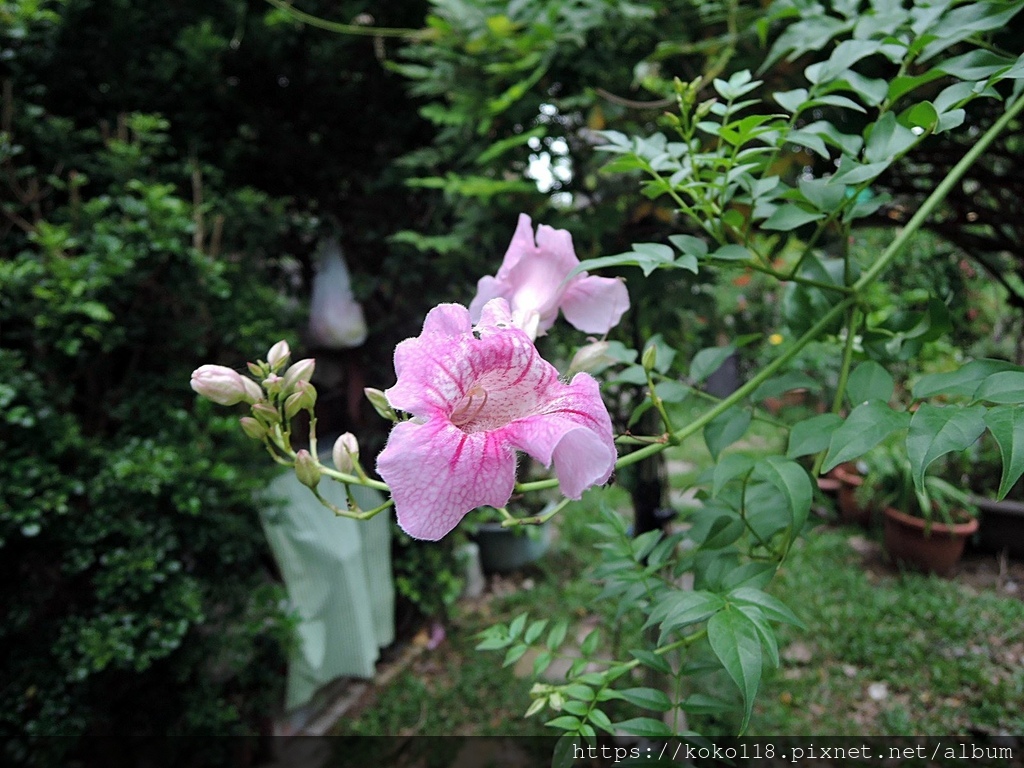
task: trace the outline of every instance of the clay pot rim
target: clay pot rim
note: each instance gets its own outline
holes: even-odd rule
[[[922,532],[928,529],[931,534],[951,534],[957,536],[970,536],[979,528],[979,521],[977,517],[969,516],[965,522],[955,524],[951,526],[940,520],[933,519],[930,524],[923,518],[907,514],[893,507],[885,507],[884,514],[894,521]],[[966,516],[968,512],[961,510],[955,511]]]

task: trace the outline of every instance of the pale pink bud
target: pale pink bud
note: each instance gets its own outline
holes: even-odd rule
[[[248,398],[250,394],[245,385],[245,379],[236,371],[224,366],[207,364],[202,366],[194,371],[191,376],[190,385],[195,392],[217,404],[227,406],[234,405]]]
[[[263,389],[254,381],[247,377],[241,377],[246,393],[243,399],[246,403],[252,404],[263,400]]]
[[[611,343],[605,341],[598,341],[583,346],[576,352],[570,363],[569,369],[566,375],[570,377],[576,373],[581,372],[593,373],[615,362],[614,358],[607,353]]]
[[[315,488],[319,482],[321,474],[319,466],[308,450],[303,449],[296,452],[295,466],[295,470],[297,478],[302,484],[310,488]]]
[[[356,463],[359,457],[359,447],[357,439],[352,433],[346,432],[337,439],[333,447],[332,454],[333,462],[338,470],[345,473],[351,473],[354,469]]]
[[[298,382],[303,381],[307,382],[311,380],[315,366],[315,360],[311,358],[307,358],[299,361],[289,367],[283,377],[282,386],[283,391],[290,392]]]
[[[289,346],[286,341],[282,340],[272,346],[267,355],[267,360],[272,370],[276,370],[284,366],[287,362],[291,354]]]
[[[263,380],[262,384],[266,391],[272,395],[275,395],[280,392],[283,384],[283,378],[275,373],[271,373]]]

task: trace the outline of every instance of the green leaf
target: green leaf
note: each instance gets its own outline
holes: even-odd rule
[[[671,728],[660,720],[646,717],[638,717],[615,723],[616,730],[627,734],[650,738],[671,738],[675,735]]]
[[[761,229],[780,231],[791,231],[811,222],[819,220],[824,217],[824,213],[808,211],[794,204],[785,204],[776,209],[768,219],[761,224]]]
[[[925,84],[934,80],[942,77],[942,71],[937,68],[916,76],[902,76],[894,78],[889,84],[888,97],[890,103],[895,103],[899,98]]]
[[[566,636],[568,628],[568,622],[562,619],[552,627],[546,639],[546,645],[549,650],[554,651],[560,647]]]
[[[835,183],[828,179],[805,179],[801,178],[798,182],[798,188],[802,195],[806,199],[820,211],[829,213],[839,207],[846,197],[846,189],[843,184]]]
[[[589,721],[609,734],[615,734],[615,728],[608,716],[600,709],[595,708],[590,711],[589,716]]]
[[[546,726],[568,731],[575,732],[579,730],[582,721],[577,717],[569,715],[565,715],[556,718],[545,723]]]
[[[851,374],[848,380],[846,393],[852,406],[871,400],[879,400],[886,403],[892,398],[894,390],[894,381],[891,375],[877,362],[868,360],[858,365]]]
[[[827,454],[822,469],[827,471],[842,463],[859,458],[894,432],[907,426],[910,420],[909,414],[892,410],[883,401],[871,400],[858,406],[850,413],[845,422],[832,433]]]
[[[838,414],[827,413],[814,416],[796,423],[790,430],[788,447],[786,456],[791,459],[820,452],[828,448],[833,432],[843,423],[843,419]]]
[[[599,257],[585,260],[575,267],[564,279],[563,283],[583,272],[611,266],[639,266],[642,270],[645,277],[650,275],[655,269],[674,266],[675,252],[668,245],[653,243],[634,243],[632,251],[610,256]]]
[[[793,90],[774,93],[773,97],[778,104],[784,108],[787,112],[794,113],[806,108],[809,95],[808,89],[801,88]]]
[[[787,623],[800,628],[804,628],[804,623],[780,600],[760,590],[749,587],[742,587],[729,593],[728,599],[735,602],[749,604],[758,606],[770,620]]]
[[[578,746],[578,740],[574,733],[566,733],[558,739],[553,750],[552,759],[550,768],[572,768],[576,761],[576,750]]]
[[[779,667],[779,654],[777,640],[773,629],[760,608],[755,605],[738,603],[737,608],[753,623],[761,642],[763,652],[767,655],[769,665],[774,668]]]
[[[695,714],[710,714],[715,715],[727,712],[735,708],[730,703],[706,694],[700,693],[695,693],[689,697],[680,704],[680,709],[688,713]]]
[[[658,604],[659,612],[666,614],[661,623],[662,632],[666,634],[676,630],[705,620],[724,607],[725,603],[719,595],[704,591],[687,591],[679,590],[662,599]],[[652,610],[651,619],[655,618],[655,614]]]
[[[739,476],[750,472],[754,466],[754,460],[745,454],[733,453],[722,457],[716,464],[713,471],[712,492],[712,497],[716,497],[727,483]]]
[[[721,452],[741,438],[746,432],[752,420],[752,415],[750,411],[739,407],[732,407],[714,419],[706,425],[703,431],[704,440],[713,458],[717,461]]]
[[[630,548],[634,558],[637,562],[641,562],[650,552],[662,537],[663,532],[660,528],[650,531],[648,531],[630,540]]]
[[[985,429],[985,407],[978,405],[963,407],[951,406],[939,407],[923,402],[912,416],[907,440],[907,456],[911,464],[914,480],[918,489],[923,488],[923,479],[928,466],[938,458],[950,452],[964,450],[975,442]]]
[[[699,259],[705,257],[708,252],[708,245],[704,240],[690,235],[671,235],[668,239],[681,253],[695,256]]]
[[[592,701],[595,697],[595,692],[590,686],[574,683],[563,687],[562,691],[566,696],[583,701]]]
[[[998,444],[1002,461],[1002,470],[997,500],[1002,500],[1024,472],[1024,406],[999,406],[989,410],[985,416],[985,423]]]
[[[1020,369],[1006,361],[991,359],[980,359],[968,363],[953,372],[931,374],[921,377],[913,387],[912,392],[915,399],[924,399],[939,395],[954,396],[969,396],[974,395],[980,383],[992,374],[1003,371]]]
[[[677,403],[681,402],[687,398],[693,390],[692,388],[678,381],[672,380],[666,380],[655,385],[655,394],[665,402],[672,403]]]
[[[522,644],[518,644],[511,647],[507,652],[503,661],[503,667],[507,667],[513,664],[521,658],[525,654],[528,649],[528,645]]]
[[[761,677],[762,667],[762,656],[761,641],[756,627],[750,618],[736,608],[728,607],[712,616],[708,623],[708,638],[712,649],[742,694],[744,703],[744,714],[740,728],[741,733],[746,730]]]
[[[747,261],[751,259],[752,255],[750,251],[742,246],[734,244],[729,244],[721,247],[709,255],[708,258],[717,260],[728,261]]]
[[[794,461],[778,456],[769,456],[758,462],[755,471],[758,476],[766,480],[785,496],[791,515],[792,531],[794,535],[803,528],[810,510],[813,493],[813,487],[807,471]]]
[[[525,627],[528,617],[525,612],[514,619],[509,626],[509,637],[514,640],[519,637]]]
[[[615,691],[615,697],[624,700],[633,705],[642,709],[662,712],[669,711],[673,706],[672,702],[664,692],[653,688],[638,687]]]
[[[974,394],[974,400],[1013,405],[1024,403],[1024,372],[1018,371],[1006,371],[992,374],[981,382]]]
[[[662,674],[672,674],[672,669],[663,656],[646,650],[637,649],[630,651],[630,654],[646,667]]]
[[[804,389],[814,391],[820,389],[820,385],[817,380],[800,371],[789,371],[776,377],[771,378],[759,385],[751,395],[751,400],[757,402],[767,398],[776,397],[791,390]]]
[[[589,657],[593,655],[597,649],[600,641],[600,633],[599,629],[595,629],[587,634],[580,647],[580,651],[583,657]]]
[[[508,138],[496,142],[489,147],[477,157],[475,161],[477,165],[484,165],[495,159],[510,150],[527,143],[532,139],[541,137],[546,135],[547,131],[547,127],[542,125],[531,130],[520,134],[516,134]]]
[[[872,127],[865,147],[864,158],[867,163],[889,162],[906,151],[918,141],[918,136],[909,128],[899,124],[894,113],[887,111]]]
[[[540,619],[532,622],[526,631],[523,637],[523,641],[527,644],[532,644],[542,633],[548,622],[546,619]]]
[[[690,364],[689,377],[695,383],[701,382],[720,368],[725,362],[736,350],[736,346],[731,344],[721,347],[715,347],[702,349],[695,354]]]

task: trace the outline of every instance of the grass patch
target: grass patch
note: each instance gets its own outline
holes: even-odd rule
[[[807,629],[780,628],[783,667],[767,676],[750,725],[751,734],[820,735],[897,735],[967,733],[1024,733],[1024,602],[987,591],[977,592],[956,581],[914,574],[878,575],[864,568],[861,555],[849,546],[850,530],[818,529],[796,549],[771,590],[806,622]]]
[[[781,669],[767,670],[748,731],[749,735],[891,735],[1024,733],[1024,602],[956,581],[866,567],[863,555],[849,545],[854,530],[821,527],[797,545],[770,590],[798,613],[807,629],[780,628]],[[628,499],[620,488],[591,492],[560,515],[559,532],[552,549],[535,568],[499,582],[498,593],[485,600],[459,604],[447,625],[447,641],[436,650],[425,652],[360,710],[336,725],[336,735],[553,735],[543,724],[550,712],[524,719],[531,681],[502,666],[501,653],[475,651],[477,632],[528,611],[532,618],[568,619],[578,626],[599,616],[608,621],[615,601],[596,602],[600,588],[585,578],[586,568],[595,558],[595,534],[587,527],[601,498],[623,510]],[[690,726],[711,736],[736,734],[737,719],[692,716]],[[733,684],[722,675],[711,692],[718,698],[734,695]],[[636,639],[611,635],[606,641],[621,648]]]

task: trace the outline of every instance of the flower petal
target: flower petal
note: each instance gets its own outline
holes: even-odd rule
[[[472,339],[472,328],[466,308],[455,304],[442,304],[428,312],[420,337],[406,339],[397,345],[394,358],[397,383],[384,392],[393,407],[425,418],[440,410],[444,410],[464,396],[474,375],[472,363],[465,350]]]
[[[570,281],[561,302],[561,307],[566,320],[576,328],[586,333],[605,334],[618,323],[630,305],[628,292],[624,283],[620,279],[586,276]]]
[[[553,463],[561,490],[568,497],[578,499],[586,488],[607,481],[614,468],[616,453],[609,414],[601,399],[597,382],[587,374],[580,373],[567,386],[557,381],[548,389],[546,401],[540,413],[517,420],[501,430],[504,438],[548,467]]]
[[[436,541],[452,530],[468,512],[480,506],[504,507],[508,502],[515,483],[515,455],[511,446],[498,440],[492,432],[467,434],[439,417],[422,424],[411,421],[399,423],[392,430],[385,448],[377,458],[377,471],[390,487],[399,525],[413,538]]]
[[[536,246],[531,217],[521,212],[517,221],[517,226],[496,277],[500,281],[504,281],[507,277],[508,272],[515,267],[522,256],[536,250]]]
[[[485,276],[478,281],[477,288],[477,292],[469,306],[470,317],[473,323],[479,322],[484,306],[490,301],[496,298],[505,298],[505,284],[501,282],[493,276]]]

